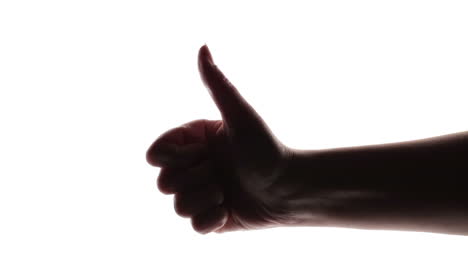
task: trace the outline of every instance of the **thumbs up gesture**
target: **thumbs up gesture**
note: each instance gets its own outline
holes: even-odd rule
[[[200,47],[198,59],[198,67],[203,81],[221,114],[223,120],[195,120],[165,132],[151,145],[147,152],[147,160],[150,164],[161,168],[158,180],[158,186],[161,192],[174,195],[174,209],[180,216],[191,218],[193,228],[200,233],[221,232],[272,227],[282,225],[286,221],[287,215],[282,203],[279,183],[291,157],[291,151],[277,140],[262,119],[240,94],[214,63],[207,45]]]

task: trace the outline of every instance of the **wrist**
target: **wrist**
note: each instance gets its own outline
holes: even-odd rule
[[[289,148],[287,157],[284,163],[280,174],[275,183],[270,189],[271,195],[276,198],[276,204],[279,209],[281,222],[285,225],[294,226],[300,225],[315,226],[324,225],[326,221],[327,211],[327,202],[325,197],[321,197],[320,194],[324,187],[323,177],[316,159],[317,151],[308,151],[292,149]]]
[[[360,170],[352,167],[352,160],[343,160],[334,155],[330,155],[329,150],[300,150],[290,149],[291,155],[274,189],[275,196],[277,197],[289,225],[326,226],[332,225],[353,212],[354,208],[358,210],[373,210],[380,202],[384,202],[389,199],[388,193],[375,189],[373,185],[369,185],[369,181],[364,174],[359,174]]]

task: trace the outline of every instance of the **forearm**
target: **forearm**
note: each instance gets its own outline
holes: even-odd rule
[[[304,225],[340,226],[361,228],[407,230],[464,234],[468,234],[468,132],[414,141],[379,145],[308,151],[296,150],[282,182],[282,199],[286,201],[288,210],[296,215],[296,224]]]

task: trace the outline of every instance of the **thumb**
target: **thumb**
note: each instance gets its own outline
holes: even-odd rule
[[[220,111],[224,121],[229,125],[237,126],[235,123],[246,121],[258,116],[250,105],[245,100],[214,63],[210,52],[207,46],[205,45],[200,48],[198,58],[198,64],[199,70],[202,80],[209,91],[212,98]]]

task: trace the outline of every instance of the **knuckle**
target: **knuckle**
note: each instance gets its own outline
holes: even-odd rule
[[[193,229],[197,232],[201,234],[205,234],[208,233],[205,225],[203,221],[198,217],[194,217],[191,222],[192,226]]]
[[[187,205],[182,196],[183,195],[177,194],[174,197],[174,209],[177,214],[182,217],[190,217],[191,214],[190,213],[188,209]]]
[[[161,192],[165,194],[172,194],[174,191],[172,187],[169,182],[168,177],[165,172],[165,171],[162,170],[157,179],[157,186],[160,192]]]

